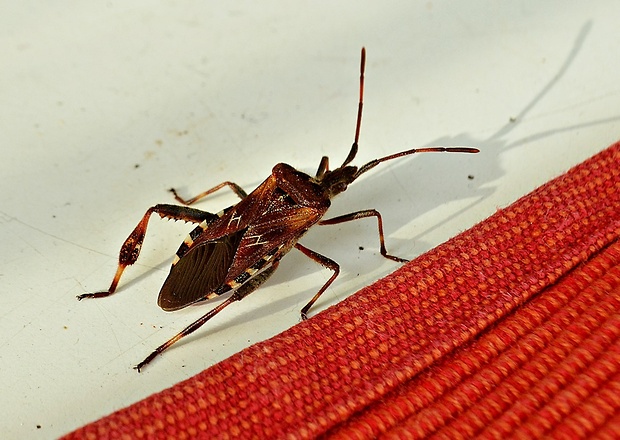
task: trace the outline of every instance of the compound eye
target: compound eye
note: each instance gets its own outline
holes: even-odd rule
[[[347,184],[343,183],[338,183],[340,184],[336,185],[336,192],[339,193],[344,192],[347,188]]]

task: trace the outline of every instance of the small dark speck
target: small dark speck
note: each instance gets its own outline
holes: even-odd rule
[[[517,120],[517,118],[515,117],[510,117],[509,120],[510,123],[515,123]]]
[[[134,168],[136,169],[140,167],[140,164],[134,164]]]
[[[37,429],[41,429],[43,427],[41,425],[37,424],[36,427]]]
[[[364,248],[363,246],[359,246],[358,248],[361,252],[362,250],[363,252]]]
[[[473,180],[474,179],[474,175],[470,175],[472,174],[468,175],[467,177],[469,180]]]

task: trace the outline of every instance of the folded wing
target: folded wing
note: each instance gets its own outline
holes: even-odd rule
[[[170,311],[177,310],[195,302],[215,296],[214,290],[221,286],[225,281],[236,252],[245,230],[243,229],[209,242],[202,242],[194,246],[172,267],[169,275],[162,287],[158,300],[158,304],[163,310]]]

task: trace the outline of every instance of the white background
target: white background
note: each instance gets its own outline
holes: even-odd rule
[[[157,308],[156,299],[173,254],[191,226],[153,218],[139,263],[126,271],[117,294],[110,298],[77,302],[78,293],[108,288],[121,244],[150,205],[173,202],[167,188],[175,187],[188,197],[225,180],[233,180],[249,190],[262,182],[276,162],[285,162],[311,174],[324,154],[336,165],[342,162],[352,142],[356,112],[360,47],[365,44],[368,54],[365,110],[357,164],[411,147],[437,145],[470,145],[483,150],[477,156],[430,154],[411,157],[377,167],[335,200],[329,216],[372,207],[384,214],[388,250],[410,259],[455,235],[620,138],[620,42],[618,2],[515,1],[423,2],[276,2],[132,1],[68,2],[0,1],[0,315],[0,429],[3,438],[49,438],[58,436],[193,375],[249,345],[283,331],[299,322],[299,310],[331,274],[296,251],[290,252],[268,284],[242,302],[232,306],[198,332],[172,348],[139,375],[131,368],[155,347],[210,309],[208,304],[168,314]],[[302,240],[305,245],[340,262],[342,274],[311,311],[313,315],[400,266],[379,256],[375,221],[365,221],[315,228]],[[214,212],[237,201],[226,189],[198,206]]]

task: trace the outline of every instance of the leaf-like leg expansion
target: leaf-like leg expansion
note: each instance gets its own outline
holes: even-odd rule
[[[323,225],[332,225],[369,217],[376,217],[378,222],[378,227],[380,243],[380,251],[381,255],[394,261],[403,263],[409,261],[409,260],[394,256],[387,253],[384,237],[383,227],[383,223],[381,215],[379,212],[373,209],[372,209],[355,212],[320,221],[318,224]]]
[[[329,286],[337,277],[340,271],[340,266],[334,261],[298,243],[294,247],[310,258],[324,267],[333,271],[333,275],[328,280],[314,296],[301,310],[301,316],[303,320],[307,319],[307,313],[312,306]]]
[[[182,338],[194,332],[226,307],[232,303],[240,300],[254,291],[272,275],[279,263],[276,261],[269,267],[254,277],[249,280],[238,289],[227,299],[222,303],[194,322],[163,344],[158,347],[140,363],[134,367],[139,372],[156,357],[175,343]]]
[[[208,224],[219,218],[216,214],[211,213],[192,208],[174,205],[162,204],[158,204],[148,209],[141,220],[129,236],[125,241],[120,250],[118,267],[110,286],[108,290],[92,293],[85,293],[77,296],[78,301],[85,298],[98,298],[108,296],[115,292],[119,281],[126,267],[135,263],[140,253],[149,220],[152,213],[156,213],[162,218],[178,220],[194,223],[199,223],[206,221]]]
[[[171,188],[169,191],[173,193],[175,199],[179,202],[185,205],[190,205],[207,196],[217,191],[227,185],[241,200],[247,197],[247,193],[240,186],[233,182],[225,181],[218,185],[201,193],[196,196],[189,199],[184,199],[180,197],[174,188]]]

